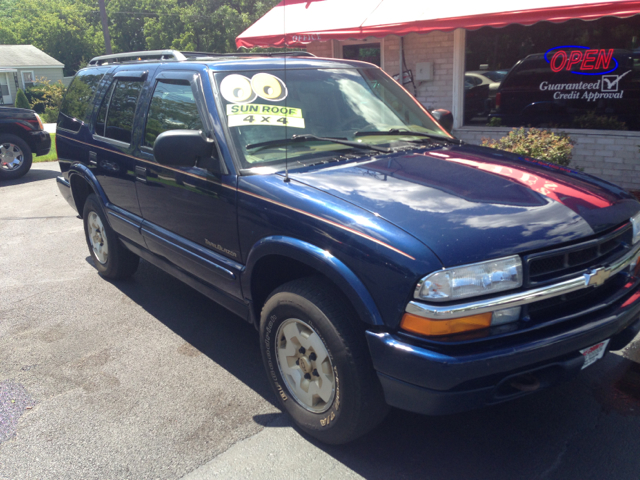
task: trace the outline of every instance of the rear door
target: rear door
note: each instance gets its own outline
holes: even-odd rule
[[[139,229],[142,219],[135,184],[136,179],[133,134],[140,128],[134,125],[137,110],[142,103],[140,100],[148,86],[147,78],[156,67],[137,65],[118,69],[114,75],[101,102],[96,116],[92,145],[89,152],[89,163],[96,167],[94,172],[108,199],[107,210],[112,227],[120,234],[140,244],[144,244]]]
[[[208,111],[203,93],[204,85],[209,85],[205,67],[195,65],[191,71],[188,65],[182,65],[179,70],[166,70],[157,75],[151,85],[144,118],[144,125],[135,155],[138,159],[136,167],[136,184],[139,202],[143,218],[142,232],[149,249],[223,292],[234,297],[240,298],[239,273],[241,269],[236,216],[236,177],[213,172],[197,165],[186,167],[163,166],[157,163],[153,154],[153,147],[156,137],[165,131],[182,129],[201,130],[210,138],[214,138],[212,121]],[[214,155],[220,155],[216,147]]]

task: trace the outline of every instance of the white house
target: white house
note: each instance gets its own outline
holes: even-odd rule
[[[36,78],[44,77],[53,83],[64,79],[63,69],[65,65],[32,45],[0,45],[0,105],[14,105],[18,88],[24,90],[35,83]]]

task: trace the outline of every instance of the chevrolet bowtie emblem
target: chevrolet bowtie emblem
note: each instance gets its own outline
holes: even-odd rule
[[[603,268],[600,268],[593,270],[589,273],[584,273],[585,283],[586,286],[593,286],[598,287],[602,285],[610,276],[610,272],[609,272]]]

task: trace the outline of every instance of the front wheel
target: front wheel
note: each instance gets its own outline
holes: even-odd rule
[[[10,134],[0,135],[0,179],[6,180],[19,178],[26,174],[30,169],[32,164],[32,152],[28,144],[18,136]]]
[[[121,243],[108,223],[102,206],[95,194],[90,194],[84,204],[83,213],[84,227],[87,244],[97,270],[101,276],[113,280],[123,279],[131,277],[137,269],[139,262],[139,257],[129,250]]]
[[[264,305],[261,316],[261,349],[269,380],[283,409],[289,413],[299,428],[325,443],[339,444],[351,441],[377,426],[384,418],[388,410],[384,401],[381,387],[371,364],[364,334],[342,294],[320,278],[304,278],[287,283],[274,291]]]

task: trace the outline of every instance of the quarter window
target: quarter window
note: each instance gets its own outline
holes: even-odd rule
[[[58,127],[76,132],[80,130],[81,122],[87,122],[91,113],[92,100],[99,84],[104,74],[91,71],[80,71],[71,84],[67,92],[61,107],[58,123]]]
[[[157,84],[152,98],[147,121],[144,140],[144,145],[152,147],[158,135],[166,131],[187,129],[194,130],[202,130],[203,126],[198,111],[190,83],[185,80],[174,80],[162,79]]]

